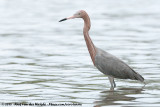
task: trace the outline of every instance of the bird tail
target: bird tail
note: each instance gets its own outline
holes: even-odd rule
[[[139,81],[144,83],[145,85],[144,79],[140,74],[136,72],[132,69],[133,73],[134,71],[134,76],[133,74],[134,78],[133,76],[134,80],[139,80]]]
[[[144,80],[144,79],[140,74],[136,73],[135,75],[135,79],[140,81],[144,83],[145,83]]]

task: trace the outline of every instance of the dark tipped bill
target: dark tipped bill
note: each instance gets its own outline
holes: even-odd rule
[[[63,18],[65,19],[62,19],[58,22],[61,22],[67,20],[67,18]]]

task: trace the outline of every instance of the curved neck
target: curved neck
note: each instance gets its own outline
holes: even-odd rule
[[[96,49],[89,35],[89,30],[91,25],[90,24],[90,19],[88,15],[87,14],[87,13],[83,16],[84,24],[83,32],[87,47],[91,57],[93,63],[95,66],[95,61]]]

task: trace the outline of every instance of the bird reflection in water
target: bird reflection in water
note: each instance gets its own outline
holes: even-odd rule
[[[143,87],[141,88],[120,88],[116,91],[102,91],[100,97],[97,101],[94,102],[95,106],[93,107],[98,107],[110,105],[119,105],[121,104],[116,101],[131,101],[136,99],[136,97],[126,96],[128,95],[132,95],[132,94],[136,95],[134,94],[139,94],[143,91]]]

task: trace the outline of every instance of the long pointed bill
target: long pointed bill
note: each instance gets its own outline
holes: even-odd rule
[[[72,16],[71,17],[65,18],[60,20],[59,22],[60,22],[70,19],[74,19],[76,17]]]
[[[67,20],[67,18],[63,18],[65,19],[62,19],[58,22],[61,22]]]

